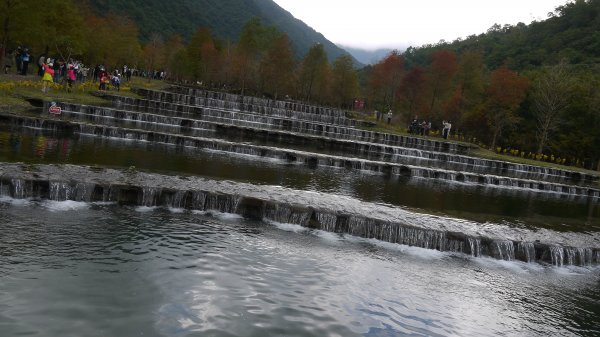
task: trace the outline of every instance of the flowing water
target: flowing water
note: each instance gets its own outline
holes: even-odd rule
[[[147,207],[128,208],[109,204],[25,200],[4,198],[0,202],[0,223],[4,223],[0,238],[0,336],[11,336],[388,336],[507,336],[592,336],[600,334],[600,274],[598,268],[556,267],[444,253],[309,229],[293,225],[247,221],[232,215]]]
[[[0,211],[0,336],[521,336],[600,336],[600,190],[596,176],[569,171],[470,157],[464,144],[386,134],[371,130],[369,123],[351,119],[345,111],[286,101],[279,101],[173,87],[170,92],[138,91],[144,99],[106,95],[113,107],[91,107],[61,103],[63,114],[57,117],[0,114]],[[44,164],[88,165],[92,168],[58,168]]]
[[[62,163],[92,165],[98,164],[116,167],[134,167],[153,171],[183,173],[257,184],[278,185],[303,190],[310,190],[350,196],[371,202],[405,206],[430,213],[464,218],[484,222],[488,221],[509,223],[513,226],[540,226],[561,231],[591,231],[600,229],[600,204],[597,199],[570,198],[564,195],[537,191],[517,189],[507,186],[467,184],[436,179],[391,177],[367,171],[325,167],[315,169],[281,160],[242,154],[235,154],[170,145],[87,136],[71,137],[33,132],[0,131],[0,161],[22,161],[30,163]]]

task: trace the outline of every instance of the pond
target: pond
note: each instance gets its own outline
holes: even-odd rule
[[[294,225],[248,221],[229,214],[210,214],[174,209],[120,206],[98,203],[17,200],[5,197],[0,202],[0,221],[3,225],[0,243],[0,327],[3,335],[56,336],[358,336],[474,336],[515,335],[528,336],[569,335],[592,336],[600,334],[600,281],[598,269],[544,266],[537,264],[468,257],[461,254],[445,253],[308,229]]]

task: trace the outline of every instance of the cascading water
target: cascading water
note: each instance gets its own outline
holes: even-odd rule
[[[43,181],[18,179],[0,180],[2,186],[10,185],[12,187],[0,189],[25,198],[46,198],[57,201],[73,200],[82,201],[105,201],[151,207],[161,206],[180,209],[193,209],[245,215],[253,218],[317,228],[326,231],[347,234],[410,246],[443,251],[469,254],[474,257],[489,256],[508,261],[519,260],[527,262],[546,261],[557,266],[569,265],[590,266],[598,262],[599,249],[584,247],[568,247],[521,241],[515,243],[510,240],[484,239],[472,235],[476,233],[458,235],[457,230],[447,231],[450,219],[444,220],[443,229],[417,228],[419,221],[411,220],[407,223],[393,219],[405,218],[407,214],[393,215],[387,220],[352,215],[338,210],[332,206],[347,208],[366,214],[374,214],[390,212],[385,206],[377,211],[359,211],[360,207],[371,206],[365,205],[349,205],[347,201],[326,198],[321,201],[316,195],[308,194],[305,200],[300,199],[293,202],[294,206],[274,200],[261,201],[266,195],[279,195],[285,199],[298,197],[297,192],[287,195],[280,192],[260,192],[265,195],[258,198],[256,189],[252,188],[245,192],[240,186],[229,183],[225,184],[212,183],[214,191],[194,190],[189,189],[193,184],[187,177],[185,180],[169,182],[167,177],[158,177],[150,176],[135,178],[139,173],[125,171],[119,179],[118,174],[107,170],[75,172],[74,168],[68,168],[70,178],[75,180],[79,176],[98,181],[105,175],[117,181],[135,179],[140,182],[153,181],[164,181],[166,189],[160,186],[149,186],[137,183],[132,186],[130,182],[122,186],[109,183],[102,185],[87,183],[68,183],[56,180],[49,181],[48,185]],[[44,176],[57,177],[48,166],[49,172],[43,173],[46,167],[42,166],[35,171]],[[5,175],[10,176],[10,171],[21,169],[17,166],[5,166]],[[324,209],[314,210],[307,206],[311,204],[329,205]],[[223,189],[239,191],[234,193],[221,193]],[[50,186],[45,193],[44,186]],[[413,214],[408,217],[413,218],[417,215]],[[30,173],[22,171],[21,175]],[[540,255],[536,255],[539,248]]]
[[[551,263],[556,266],[561,267],[564,265],[565,261],[565,250],[563,247],[559,246],[552,246],[554,247],[550,247]]]
[[[140,205],[147,207],[152,207],[157,205],[158,203],[158,198],[160,197],[161,193],[161,189],[154,188],[150,187],[143,187],[142,192],[141,198]]]
[[[495,244],[496,249],[494,253],[495,253],[497,258],[502,260],[513,261],[515,260],[515,254],[514,245],[512,241],[499,241],[495,242]]]
[[[470,247],[471,256],[474,257],[478,257],[482,256],[481,247],[481,240],[479,239],[469,238],[467,239]]]
[[[536,253],[534,244],[530,242],[519,242],[517,246],[517,251],[523,258],[524,256],[524,261],[529,262],[527,263],[535,262],[536,260]]]
[[[276,205],[265,208],[265,214],[264,219],[270,220],[281,223],[285,223],[294,224],[307,227],[310,219],[311,212],[305,209],[293,208],[287,205],[276,204]]]
[[[12,179],[11,181],[13,188],[13,197],[19,199],[21,199],[26,198],[27,194],[25,190],[25,185],[23,181],[19,179]]]
[[[589,198],[599,193],[588,187],[565,185],[566,181],[572,180],[572,172],[473,158],[467,156],[447,153],[456,151],[444,147],[454,145],[436,140],[398,136],[351,128],[345,113],[330,109],[230,95],[203,93],[204,97],[195,97],[143,90],[143,94],[156,101],[118,97],[119,109],[80,106],[72,104],[63,104],[65,115],[94,123],[70,123],[71,127],[81,134],[206,149],[305,164],[310,168],[325,166],[395,176],[451,181],[463,184],[475,184],[493,188],[528,190],[535,192]],[[412,225],[337,215],[326,210],[313,211],[302,208],[287,208],[277,204],[273,210],[268,208],[254,215],[275,221],[319,228],[328,231],[344,233],[423,248],[471,254],[475,257],[486,255],[509,261],[517,259],[530,262],[545,258],[537,255],[536,246],[531,243],[507,240],[494,240],[492,244],[484,243],[476,236],[456,237],[445,231],[427,229]],[[286,131],[272,133],[281,138],[288,130],[294,134],[294,140],[311,140],[310,135],[324,135],[342,153],[348,150],[376,160],[287,149],[209,138],[222,131],[224,125],[240,127],[235,130],[255,130],[246,137],[251,138],[267,127]],[[191,199],[186,191],[165,192],[160,188],[144,186],[135,203],[148,207],[164,205],[174,208],[190,208],[233,213],[247,211],[247,206],[237,209],[242,197],[228,194],[193,192]],[[78,184],[50,182],[49,198],[55,200],[91,200],[94,188]],[[587,248],[563,248],[563,255],[554,252],[549,260],[558,265],[568,264],[589,265],[594,259],[595,250]],[[114,193],[110,187],[97,190],[104,200],[114,200]],[[21,197],[34,193],[14,183],[14,196]],[[475,173],[478,168],[495,170],[509,175]],[[48,127],[56,129],[60,121],[44,121]],[[550,181],[529,180],[528,177],[543,176]],[[453,170],[434,166],[450,165]],[[352,141],[339,141],[332,138],[344,138]],[[589,181],[582,175],[575,179]],[[198,133],[208,129],[210,134]],[[39,188],[35,193],[43,193]]]
[[[287,120],[281,119],[266,118],[249,114],[241,114],[229,111],[219,111],[207,109],[182,114],[179,110],[173,112],[160,110],[153,114],[147,112],[133,113],[126,111],[75,105],[71,104],[63,104],[63,112],[67,116],[73,111],[76,116],[81,116],[97,122],[96,116],[108,121],[107,125],[121,125],[128,127],[127,121],[134,121],[136,126],[142,127],[149,131],[170,132],[182,132],[194,136],[206,136],[211,135],[216,126],[221,124],[237,126],[247,128],[260,128],[277,129],[283,127],[298,133],[308,132],[315,134],[330,135],[336,138],[338,132],[330,126],[294,121],[287,126],[283,126]],[[588,176],[551,168],[534,167],[529,165],[510,163],[470,157],[460,155],[394,147],[385,147],[379,146],[374,150],[372,144],[365,144],[363,149],[356,149],[355,153],[367,153],[369,158],[389,160],[403,164],[435,166],[453,170],[470,171],[490,175],[486,179],[487,183],[511,187],[516,187],[536,189],[542,189],[546,186],[538,181],[527,183],[522,183],[507,179],[498,179],[492,172],[498,174],[506,174],[512,177],[522,179],[542,179],[549,182],[569,182],[575,179],[593,180]],[[560,187],[560,193],[570,193],[571,186]],[[365,137],[365,131],[357,130],[356,134]],[[193,128],[186,128],[188,123],[193,123]],[[394,153],[392,158],[387,157],[390,153]],[[350,134],[349,128],[344,134]],[[381,156],[373,156],[379,152]],[[598,194],[595,190],[592,194]]]

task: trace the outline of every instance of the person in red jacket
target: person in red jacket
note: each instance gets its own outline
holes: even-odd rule
[[[67,70],[67,81],[68,85],[67,90],[69,92],[71,92],[73,84],[74,83],[76,79],[74,67],[72,64],[69,64]]]

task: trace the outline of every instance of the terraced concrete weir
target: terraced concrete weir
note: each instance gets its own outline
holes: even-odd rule
[[[397,136],[358,130],[348,131],[347,127],[339,130],[333,125],[313,123],[320,115],[309,113],[293,114],[296,112],[283,109],[275,113],[244,112],[237,102],[223,101],[203,103],[192,97],[185,96],[180,102],[197,104],[193,105],[106,95],[118,108],[113,112],[106,108],[97,111],[92,107],[64,106],[67,111],[79,112],[92,118],[99,115],[136,122],[144,122],[188,128],[192,130],[221,129],[216,134],[233,133],[237,136],[241,133],[250,133],[246,140],[258,137],[284,138],[293,143],[304,143],[325,142],[329,150],[337,150],[333,154],[358,156],[365,159],[381,161],[390,161],[408,165],[436,167],[448,170],[464,171],[562,183],[582,183],[587,184],[597,181],[599,177],[566,170],[478,158],[459,154],[467,152],[467,146],[423,138]],[[169,93],[139,90],[150,97],[166,97],[172,101],[178,100]],[[241,100],[237,95],[214,93],[215,97]],[[204,95],[212,96],[212,92],[198,91]],[[269,100],[257,99],[271,105]],[[174,117],[170,122],[164,116]],[[199,92],[194,89],[188,89],[191,93]],[[284,102],[279,105],[285,106],[290,103]]]
[[[581,186],[570,184],[497,175],[405,164],[380,160],[373,160],[311,152],[271,146],[264,146],[215,138],[215,133],[222,133],[222,126],[201,122],[204,127],[182,127],[178,117],[157,116],[153,118],[130,112],[96,107],[85,107],[63,104],[63,115],[71,120],[53,120],[14,116],[0,116],[14,125],[34,128],[63,130],[68,133],[160,143],[202,150],[212,150],[280,160],[305,165],[311,168],[322,167],[330,167],[366,171],[379,174],[442,180],[466,184],[472,184],[495,188],[519,189],[569,198],[590,198],[597,201],[600,197],[600,190],[589,186]],[[558,180],[569,181],[565,172],[560,176],[548,176]],[[247,130],[250,139],[255,131],[251,129]],[[397,155],[395,160],[402,162],[404,157]],[[113,126],[113,124],[126,126],[127,127]],[[74,113],[73,108],[80,110]]]
[[[189,176],[168,176],[127,170],[65,165],[0,164],[0,195],[15,198],[49,199],[59,201],[69,200],[90,202],[99,201],[151,207],[156,206],[234,213],[248,218],[294,224],[339,233],[436,250],[468,254],[474,257],[489,256],[497,259],[547,263],[561,266],[566,264],[588,266],[600,263],[600,234],[561,233],[550,230],[529,230],[505,226],[501,224],[485,224],[409,211],[400,207],[363,202],[352,198],[329,194],[295,190],[272,186],[263,186],[225,181],[219,181]]]
[[[388,134],[369,130],[373,123],[352,119],[346,111],[287,101],[278,101],[174,86],[170,91],[136,90],[144,98],[130,98],[102,92],[110,106],[103,107],[61,103],[61,116],[47,115],[48,105],[36,115],[0,114],[0,124],[4,125],[0,146],[0,157],[12,160],[20,154],[31,163],[63,163],[62,158],[44,159],[36,153],[32,156],[25,148],[34,147],[43,154],[47,133],[66,150],[78,143],[86,151],[101,149],[105,159],[84,154],[71,163],[125,166],[137,165],[140,169],[186,172],[186,177],[175,177],[134,171],[68,166],[2,164],[0,194],[14,198],[38,198],[55,200],[104,201],[151,207],[157,206],[236,213],[248,218],[285,223],[430,249],[508,260],[587,266],[600,263],[600,239],[596,223],[599,215],[600,188],[597,175],[472,157],[468,155],[469,146],[432,138]],[[164,155],[142,153],[164,148]],[[102,147],[107,139],[119,146]],[[333,190],[330,181],[342,175]],[[220,179],[238,179],[236,174],[243,177],[236,183]],[[111,158],[113,151],[119,152],[118,161]],[[287,188],[260,184],[286,184]],[[204,179],[190,176],[195,174],[209,177]],[[199,163],[203,165],[202,170],[193,168]],[[444,203],[463,204],[445,207]],[[462,220],[444,214],[467,218]]]
[[[224,95],[225,101],[211,99],[203,96],[191,96],[170,92],[139,89],[138,93],[150,100],[178,104],[211,108],[225,109],[231,111],[246,112],[272,115],[291,118],[286,120],[294,128],[303,133],[353,141],[359,141],[396,146],[402,146],[442,152],[459,153],[464,153],[468,151],[468,146],[431,139],[418,138],[359,129],[346,126],[347,119],[345,112],[333,109],[321,108],[294,103],[289,103],[278,101],[270,104],[268,100],[251,98],[254,104],[245,104],[245,97],[234,95]],[[310,123],[305,121],[306,119],[323,118],[335,117],[335,122]],[[303,107],[299,112],[297,106]],[[363,124],[361,122],[352,124]],[[267,106],[258,104],[268,104]]]

